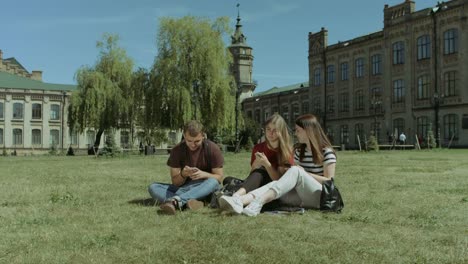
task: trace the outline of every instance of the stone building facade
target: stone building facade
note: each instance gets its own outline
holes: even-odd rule
[[[361,140],[367,139],[372,134],[376,134],[380,144],[390,143],[393,136],[405,132],[408,144],[415,144],[416,140],[424,146],[430,136],[428,132],[432,131],[438,143],[443,146],[460,147],[468,147],[468,77],[464,73],[468,68],[468,60],[466,56],[468,49],[467,0],[455,0],[439,3],[435,7],[416,11],[415,2],[407,0],[395,6],[385,6],[383,11],[384,21],[384,30],[328,46],[328,31],[324,28],[315,33],[309,33],[309,87],[297,90],[284,88],[276,95],[273,89],[265,94],[257,94],[243,102],[244,112],[262,120],[270,113],[278,112],[290,120],[294,119],[298,108],[300,114],[310,112],[319,116],[330,137],[335,145],[342,144],[349,148],[358,148],[358,135]],[[271,105],[262,103],[268,98],[276,97],[276,102]],[[301,96],[295,96],[290,92],[302,92],[308,90]],[[309,106],[300,107],[304,102],[308,102]]]
[[[75,132],[71,133],[68,124],[68,106],[71,93],[78,88],[74,85],[70,85],[46,83],[42,81],[42,71],[36,71],[28,72],[14,57],[3,59],[3,53],[0,49],[0,151],[5,150],[8,154],[15,151],[19,154],[41,153],[48,152],[52,147],[58,150],[66,149],[70,146],[74,149],[86,150],[94,143],[96,132],[92,129],[88,129],[81,134]],[[130,148],[130,131],[118,130],[115,134],[115,140],[123,148]],[[101,141],[100,147],[103,147],[105,139]]]

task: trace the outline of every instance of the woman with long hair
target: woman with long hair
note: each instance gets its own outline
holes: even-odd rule
[[[330,142],[320,125],[316,117],[310,114],[306,114],[297,118],[295,122],[295,134],[300,145],[294,151],[294,155],[295,165],[288,169],[281,178],[266,185],[250,192],[240,198],[247,206],[243,209],[242,213],[249,216],[255,216],[259,214],[264,204],[276,199],[280,199],[285,205],[303,207],[308,209],[319,208],[320,204],[320,198],[323,182],[332,178],[335,174],[336,155]]]
[[[254,146],[251,156],[251,171],[249,175],[245,180],[242,186],[232,197],[228,196],[220,196],[219,201],[220,209],[241,213],[245,204],[248,200],[243,200],[245,194],[262,186],[270,182],[278,180],[293,163],[293,159],[291,145],[291,141],[287,125],[285,121],[280,115],[275,113],[266,120],[264,124],[265,136],[265,141]]]

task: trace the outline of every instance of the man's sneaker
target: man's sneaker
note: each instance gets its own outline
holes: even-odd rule
[[[204,203],[201,201],[199,201],[195,199],[192,199],[188,200],[188,201],[186,205],[187,208],[191,210],[197,210],[204,207]]]
[[[226,196],[224,195],[219,198],[218,202],[219,204],[219,208],[224,211],[227,211],[232,212],[237,214],[241,214],[243,210],[244,209],[243,204],[239,196]]]
[[[243,209],[242,213],[248,216],[256,216],[260,213],[263,206],[263,204],[258,200],[253,200],[248,206]]]
[[[175,215],[178,210],[180,210],[180,201],[175,197],[173,197],[162,204],[160,205],[160,209],[161,209],[163,213],[170,215]]]

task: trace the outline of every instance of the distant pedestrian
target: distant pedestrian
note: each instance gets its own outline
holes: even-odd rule
[[[400,143],[400,144],[404,145],[406,141],[406,134],[405,136],[404,132],[402,132],[399,137]]]

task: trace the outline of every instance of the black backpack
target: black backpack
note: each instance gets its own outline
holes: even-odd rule
[[[213,193],[210,200],[209,207],[214,208],[219,208],[219,205],[218,200],[221,196],[225,195],[228,196],[232,196],[235,192],[241,188],[244,181],[235,177],[229,176],[223,180],[223,187],[219,190]]]

